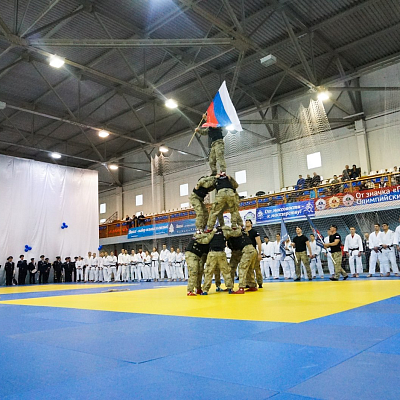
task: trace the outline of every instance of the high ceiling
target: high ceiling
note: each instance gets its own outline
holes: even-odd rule
[[[114,160],[126,152],[138,149],[148,154],[169,138],[194,129],[222,81],[226,80],[235,105],[242,118],[254,111],[263,117],[270,136],[274,137],[274,113],[267,119],[273,107],[294,96],[323,86],[337,87],[346,85],[355,112],[360,110],[358,78],[369,71],[400,60],[400,4],[398,0],[173,0],[2,0],[0,11],[0,100],[8,105],[0,113],[0,153],[49,161],[49,151],[58,151],[64,155],[62,162],[71,166],[88,167]],[[66,62],[62,68],[54,69],[47,64],[50,54],[62,55]],[[260,58],[271,53],[277,58],[277,63],[267,67],[261,65]],[[164,104],[165,98],[174,98],[179,104],[179,109],[168,110]],[[96,129],[105,128],[113,134],[101,140]],[[187,140],[177,150],[186,148]]]

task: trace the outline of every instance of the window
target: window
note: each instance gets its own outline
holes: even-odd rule
[[[237,194],[241,197],[243,197],[247,198],[248,196],[248,195],[247,191],[242,191],[244,192],[240,192]]]
[[[185,203],[181,203],[181,207],[182,209],[185,208],[189,208],[190,206],[191,205],[187,202]]]
[[[312,169],[317,168],[322,166],[321,157],[321,153],[319,152],[315,152],[317,153],[308,154],[307,157],[307,165],[308,169]]]
[[[185,184],[180,185],[180,196],[187,196],[188,194],[188,185],[187,183]]]
[[[101,205],[100,203],[100,214],[105,214],[106,212],[106,203],[102,203]]]
[[[104,224],[106,221],[106,219],[100,219],[100,224]]]
[[[143,196],[142,194],[140,195],[136,195],[136,206],[142,206],[143,204]]]
[[[235,172],[235,180],[236,180],[238,184],[242,184],[246,183],[246,170],[241,170],[243,171],[239,171]]]

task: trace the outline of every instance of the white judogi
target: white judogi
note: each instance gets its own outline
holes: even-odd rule
[[[152,279],[157,280],[159,279],[159,260],[160,256],[158,252],[156,251],[151,253],[151,275]]]
[[[185,281],[188,281],[189,274],[188,273],[188,267],[186,262],[185,253],[182,253],[183,261],[184,275]]]
[[[398,246],[399,246],[400,238],[400,225],[395,229],[394,236],[394,241],[393,243]]]
[[[285,243],[285,247],[286,255],[283,261],[281,261],[282,267],[284,274],[284,278],[286,279],[295,278],[295,269],[294,254],[294,250],[291,244]]]
[[[116,279],[116,270],[117,258],[114,254],[114,256],[109,255],[108,257],[107,255],[107,260],[109,263],[109,278],[111,282],[112,275],[113,273],[114,277],[114,282]]]
[[[382,269],[382,265],[383,261],[382,258],[382,254],[378,249],[377,253],[374,249],[374,247],[376,247],[380,248],[382,244],[382,232],[378,232],[378,234],[375,234],[375,231],[370,234],[369,239],[369,247],[371,250],[370,257],[369,274],[371,275],[375,273],[377,260],[379,260],[381,268]]]
[[[389,228],[386,234],[383,230],[382,235],[382,245],[387,245],[387,248],[382,248],[382,271],[380,272],[386,273],[390,273],[390,266],[393,272],[397,274],[399,273],[399,271],[396,260],[394,244],[395,242],[395,233],[391,230]]]
[[[120,253],[118,256],[118,261],[117,272],[116,276],[115,281],[121,281],[122,273],[122,268],[125,261],[124,253]]]
[[[83,279],[83,272],[84,260],[79,260],[75,262],[76,270],[76,280],[78,281],[82,281]]]
[[[350,270],[351,274],[362,274],[363,270],[362,261],[362,257],[358,255],[364,251],[361,237],[356,232],[353,236],[350,234],[346,236],[345,241],[344,247],[344,251],[349,253],[349,262]],[[355,262],[356,264],[356,269],[355,266]]]
[[[91,268],[90,269],[90,273],[89,277],[91,281],[93,281],[97,282],[98,280],[98,259],[97,257],[93,257],[92,262]]]
[[[326,254],[327,258],[328,267],[330,275],[335,275],[334,266],[333,260],[331,254],[331,250],[329,247],[328,249],[321,250]],[[325,244],[329,243],[329,236],[327,236],[324,238],[324,242]]]
[[[109,276],[110,264],[109,258],[108,256],[104,256],[102,260],[103,270],[103,277],[105,282],[110,282],[110,274]]]
[[[273,253],[273,269],[272,274],[274,279],[279,279],[279,268],[281,264],[281,259],[282,255],[280,251],[280,242],[276,241],[272,243],[273,245],[273,249],[272,247]]]
[[[144,267],[144,259],[145,255],[142,251],[142,253],[138,252],[136,255],[137,267],[138,281],[140,281],[142,279],[149,279],[146,277],[146,273]]]
[[[273,262],[274,252],[274,243],[269,241],[268,243],[262,243],[261,247],[262,261],[261,259],[260,264],[262,275],[263,277],[269,279],[270,277],[270,270],[272,275],[273,275],[274,265],[273,267],[274,261]]]
[[[176,253],[175,266],[175,274],[177,278],[177,279],[182,280],[184,279],[183,268],[183,264],[184,258],[182,253]]]
[[[147,280],[151,280],[151,256],[149,255],[145,255],[144,258],[144,271],[145,279]]]
[[[176,280],[177,279],[175,267],[176,257],[176,252],[174,251],[169,253],[168,264],[170,269],[172,280]]]
[[[169,266],[169,259],[170,251],[167,249],[160,251],[161,270],[161,279],[164,279],[165,277],[165,273],[167,274],[167,278],[170,279],[171,279],[171,272]]]
[[[126,253],[125,253],[123,257],[124,263],[122,266],[122,280],[126,282],[128,282],[130,277],[130,255]]]
[[[91,257],[85,257],[84,262],[85,267],[84,281],[87,282],[90,278],[90,271],[92,263],[93,257],[94,256],[89,256]]]
[[[97,279],[99,282],[103,282],[103,258],[105,257],[98,257],[98,275]]]
[[[321,260],[321,250],[322,250],[320,246],[318,246],[316,240],[312,241],[311,240],[309,241],[311,249],[311,252],[314,257],[315,258],[310,259],[310,266],[312,273],[312,277],[315,278],[316,276],[316,269],[318,269],[318,273],[319,277],[324,277],[324,275]],[[307,254],[310,255],[308,249],[307,247]]]
[[[138,280],[137,267],[137,262],[136,255],[135,253],[131,253],[129,256],[130,265],[131,279],[132,281],[137,280]]]

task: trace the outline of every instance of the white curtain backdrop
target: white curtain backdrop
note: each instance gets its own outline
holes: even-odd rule
[[[0,155],[0,263],[2,267],[0,271],[0,285],[5,285],[4,265],[8,256],[13,256],[16,265],[20,254],[24,254],[29,264],[30,258],[34,257],[36,262],[43,253],[52,263],[59,254],[62,258],[86,255],[88,251],[97,252],[99,244],[98,226],[98,175],[97,171],[79,169]],[[24,252],[25,244],[33,248],[29,252]],[[68,225],[68,229],[60,229],[63,222]]]

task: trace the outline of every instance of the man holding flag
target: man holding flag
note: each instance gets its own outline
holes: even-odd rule
[[[226,82],[224,81],[209,107],[206,114],[204,114],[201,123],[203,119],[207,121],[202,126],[202,128],[197,127],[194,134],[208,135],[211,142],[211,148],[209,158],[209,163],[212,175],[218,174],[217,165],[218,164],[221,172],[226,172],[226,164],[224,156],[224,144],[222,131],[222,127],[229,127],[229,130],[234,130],[239,132],[243,130],[226,86]]]
[[[292,246],[295,247],[296,272],[296,279],[293,281],[300,281],[301,271],[301,261],[305,266],[308,278],[311,282],[312,276],[310,266],[309,257],[307,254],[307,248],[308,250],[308,254],[312,254],[310,243],[307,237],[303,235],[301,227],[296,227],[296,232],[297,236],[293,240]]]

